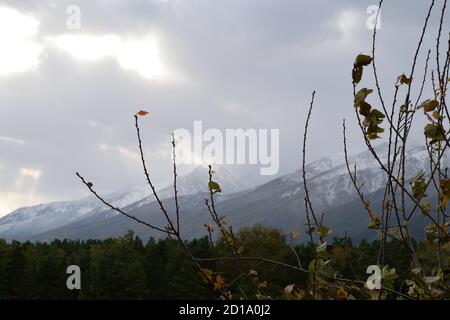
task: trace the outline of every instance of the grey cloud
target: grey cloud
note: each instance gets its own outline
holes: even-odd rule
[[[311,93],[315,88],[318,93],[312,121],[309,160],[342,151],[341,120],[345,117],[350,123],[353,119],[350,73],[354,55],[371,50],[371,31],[365,27],[366,8],[375,1],[224,0],[220,1],[195,0],[141,1],[86,1],[76,1],[82,10],[82,33],[134,35],[156,32],[161,35],[163,59],[190,80],[186,83],[165,84],[145,80],[135,73],[123,70],[111,59],[85,63],[75,61],[64,53],[51,49],[46,50],[38,70],[0,78],[0,135],[15,137],[26,142],[22,145],[0,143],[0,164],[7,173],[1,176],[0,191],[7,191],[17,176],[18,167],[28,167],[42,169],[38,192],[57,199],[77,198],[85,192],[73,176],[76,169],[95,179],[97,186],[108,192],[142,181],[139,164],[117,153],[117,146],[136,152],[136,141],[132,116],[141,106],[150,110],[150,116],[142,120],[146,149],[152,160],[152,172],[160,183],[167,180],[171,165],[157,153],[166,144],[169,151],[169,134],[176,128],[192,128],[194,120],[204,120],[205,127],[226,128],[281,128],[281,174],[298,169],[300,157],[300,138]],[[392,92],[396,77],[408,69],[420,31],[427,3],[411,6],[409,1],[386,1],[382,16],[382,28],[379,32],[378,61],[384,91]],[[0,1],[4,4],[35,15],[41,20],[41,36],[67,33],[65,8],[74,1]],[[344,10],[351,10],[358,15],[349,44],[341,42],[341,35],[332,23]],[[356,126],[349,124],[351,149],[356,152],[363,148]],[[435,34],[430,34],[424,46],[430,46]],[[101,151],[100,144],[111,147]],[[253,180],[260,181],[260,177],[251,175]]]

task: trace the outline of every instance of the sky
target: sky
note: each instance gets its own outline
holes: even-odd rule
[[[280,176],[300,168],[302,132],[312,91],[317,90],[308,143],[308,162],[342,151],[341,122],[347,118],[350,151],[354,153],[365,150],[355,122],[352,101],[351,69],[356,54],[371,52],[372,31],[367,27],[368,7],[377,3],[372,0],[313,1],[295,0],[84,0],[6,1],[0,0],[0,217],[19,207],[53,201],[77,199],[88,194],[74,174],[77,170],[93,182],[101,194],[121,190],[144,182],[137,149],[133,115],[142,108],[150,113],[140,119],[145,151],[154,181],[161,186],[171,180],[170,135],[177,128],[193,129],[195,120],[202,121],[204,127],[222,130],[235,128],[280,129]],[[383,91],[391,97],[397,76],[408,72],[429,2],[416,0],[386,0],[381,13],[381,27],[378,31],[377,62]],[[257,165],[231,165],[230,170],[249,185],[261,183],[276,176],[260,176]],[[436,22],[433,22],[419,57],[422,64],[435,36]],[[372,76],[369,70],[366,77],[369,84]],[[413,133],[413,140],[421,137]],[[439,14],[437,7],[432,16]]]

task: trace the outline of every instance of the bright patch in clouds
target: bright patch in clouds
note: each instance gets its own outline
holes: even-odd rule
[[[355,31],[358,26],[358,17],[359,19],[358,13],[353,10],[345,10],[340,13],[338,17],[336,22],[338,30],[339,30],[342,37],[342,40],[347,41],[351,41],[352,37],[355,32]]]
[[[76,59],[87,61],[93,61],[109,57],[113,57],[115,53],[120,46],[121,40],[118,36],[112,35],[99,36],[87,35],[63,35],[48,39],[55,45],[55,46],[63,50]]]
[[[39,58],[43,50],[43,46],[36,41],[36,36],[38,33],[39,21],[33,17],[21,13],[15,9],[4,7],[0,7],[0,39],[1,43],[0,56],[0,75],[7,75],[19,72],[23,72],[35,67],[39,64]]]
[[[28,192],[24,193],[20,192],[0,192],[0,217],[11,212],[19,207],[23,207],[35,205],[39,203],[45,203],[50,201],[54,199],[46,197],[42,195],[35,194],[34,192]]]
[[[138,72],[142,76],[146,78],[159,78],[165,76],[165,70],[159,56],[159,50],[156,39],[152,37],[148,37],[142,40],[135,40],[125,41],[119,50],[116,57],[120,65],[125,69]]]
[[[34,193],[35,189],[37,188],[40,177],[41,177],[42,171],[40,170],[29,168],[20,168],[19,173],[15,180],[15,186],[16,190],[19,190],[23,192],[27,192]]]
[[[142,77],[152,80],[166,80],[168,72],[162,62],[157,39],[151,35],[135,38],[124,37],[114,34],[103,35],[87,34],[66,34],[44,38],[39,36],[39,20],[29,15],[22,13],[15,9],[7,7],[0,7],[0,39],[1,43],[0,58],[0,76],[27,71],[38,66],[40,62],[40,58],[44,50],[56,48],[61,50],[78,60],[86,62],[109,58],[116,60],[119,66],[123,69],[138,73]]]
[[[0,142],[3,142],[17,144],[23,144],[26,142],[22,140],[17,138],[6,136],[0,136]]]
[[[166,70],[161,60],[157,39],[152,36],[147,36],[142,38],[134,39],[123,38],[116,35],[93,35],[83,34],[73,35],[67,34],[48,39],[50,43],[75,58],[81,61],[96,61],[100,59],[110,58],[115,59],[120,66],[124,69],[136,72],[145,78],[162,80],[167,74]]]
[[[29,177],[33,178],[37,180],[39,179],[42,172],[39,170],[32,169],[30,168],[20,168],[20,174],[24,177]]]
[[[26,167],[18,168],[18,172],[12,184],[6,187],[11,190],[0,190],[0,217],[20,207],[35,205],[38,203],[45,203],[54,200],[50,198],[40,194],[37,192],[39,180],[42,174],[41,170]]]

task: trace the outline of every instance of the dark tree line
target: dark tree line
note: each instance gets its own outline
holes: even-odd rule
[[[151,239],[145,243],[130,231],[125,237],[114,239],[81,241],[63,240],[55,240],[51,243],[11,242],[0,241],[0,299],[209,299],[217,297],[217,288],[211,287],[207,281],[202,281],[203,276],[185,256],[177,241],[168,239]],[[233,298],[264,298],[281,299],[300,298],[308,289],[308,275],[285,267],[250,259],[241,262],[248,272],[240,275],[231,258],[229,262],[225,259],[219,261],[215,260],[202,262],[204,267],[215,275],[213,280],[216,287],[226,282],[232,287],[234,294]],[[307,263],[313,256],[313,252],[308,244],[300,244],[292,245],[292,239],[286,237],[276,230],[256,226],[252,228],[244,228],[235,236],[245,242],[247,247],[254,248],[263,256],[269,256],[288,265],[297,263],[293,250]],[[349,238],[335,238],[327,248],[333,260],[334,268],[340,270],[339,276],[359,279],[364,282],[367,278],[366,267],[376,263],[379,243],[363,241],[354,246]],[[408,250],[398,242],[388,242],[389,253],[386,257],[388,264],[396,269],[397,277],[394,288],[399,290],[405,285],[402,275],[410,269]],[[208,237],[185,242],[188,247],[199,259],[211,257],[226,257],[228,250],[226,243],[221,239],[212,244]],[[67,267],[73,264],[79,265],[81,269],[81,290],[67,290],[66,281],[70,275],[66,273]],[[427,256],[427,242],[416,245],[423,263],[432,262],[432,258]],[[357,290],[348,292],[347,298],[360,298],[364,293]],[[238,279],[230,285],[230,279]]]

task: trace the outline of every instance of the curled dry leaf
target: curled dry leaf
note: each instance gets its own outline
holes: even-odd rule
[[[137,115],[141,116],[145,116],[148,115],[149,112],[148,112],[144,110],[139,110],[141,111],[137,112]]]
[[[411,84],[412,78],[408,78],[405,74],[400,75],[398,78],[397,78],[400,84],[404,84],[408,85]]]

